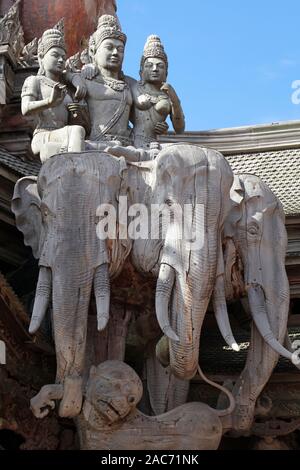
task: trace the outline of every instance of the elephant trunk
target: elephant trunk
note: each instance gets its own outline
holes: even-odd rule
[[[57,362],[57,383],[64,383],[66,377],[70,376],[74,377],[78,376],[82,376],[84,370],[87,329],[88,312],[94,276],[94,270],[88,270],[90,271],[78,273],[76,276],[70,272],[67,276],[60,273],[53,273],[53,324],[55,343]]]
[[[192,298],[192,293],[188,287],[184,290],[181,279],[177,279],[175,292],[172,303],[172,324],[176,324],[176,328],[180,341],[178,342],[170,341],[170,364],[173,374],[178,378],[184,380],[189,380],[193,378],[197,372],[199,355],[200,339],[201,328],[207,308],[208,303],[205,300],[197,302]]]
[[[34,334],[38,331],[45,316],[51,299],[52,285],[52,273],[50,268],[44,267],[42,266],[40,269],[34,304],[29,330],[29,334]]]
[[[200,340],[201,330],[210,299],[212,295],[215,281],[217,261],[219,242],[215,214],[218,208],[214,206],[207,214],[205,218],[208,229],[203,238],[203,244],[193,245],[188,241],[182,242],[177,236],[172,238],[170,232],[167,235],[161,262],[174,267],[173,273],[171,268],[167,268],[171,281],[175,275],[175,283],[169,282],[167,291],[166,300],[171,296],[170,309],[170,325],[176,336],[176,341],[169,336],[170,364],[172,372],[179,380],[191,380],[197,372],[199,357]],[[203,219],[199,220],[196,210],[188,224],[191,233],[197,233],[196,229],[203,226]],[[169,301],[163,306],[164,318],[167,318]]]
[[[169,345],[168,349],[170,354],[170,364],[172,372],[178,379],[187,380],[192,379],[197,371],[198,361],[199,344],[201,325],[194,325],[193,322],[204,318],[206,307],[197,304],[193,305],[193,300],[191,292],[187,293],[186,283],[178,273],[168,264],[162,263],[156,289],[156,311],[158,322],[165,335],[163,338],[168,341]],[[169,320],[169,310],[171,313]]]
[[[267,310],[265,295],[263,290],[260,285],[251,285],[248,289],[248,296],[250,308],[253,320],[259,332],[268,345],[277,353],[282,356],[292,361],[293,357],[293,353],[292,353],[285,348],[280,343],[273,334],[268,317]]]
[[[189,260],[189,270],[184,272],[176,273],[176,282],[173,291],[171,306],[171,324],[173,329],[179,337],[179,343],[171,340],[169,345],[170,349],[170,364],[173,374],[178,378],[184,380],[189,380],[193,378],[197,372],[199,356],[200,340],[201,330],[212,292],[213,286],[213,267],[216,264],[211,265],[206,253],[192,252],[191,250]]]
[[[98,331],[101,331],[105,329],[107,325],[109,320],[110,298],[110,287],[109,268],[108,264],[103,264],[96,269],[94,280],[94,292],[96,301],[97,313],[98,327]]]

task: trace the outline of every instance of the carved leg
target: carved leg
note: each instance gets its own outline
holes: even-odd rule
[[[85,150],[85,143],[84,141],[86,133],[83,127],[77,125],[73,125],[68,128],[68,152],[81,152]]]
[[[83,389],[82,391],[83,382],[82,378],[78,376],[76,377],[70,376],[66,378],[64,384],[64,391],[62,400],[60,404],[59,411],[59,416],[65,418],[71,418],[77,416],[80,412],[82,407],[83,395]]]

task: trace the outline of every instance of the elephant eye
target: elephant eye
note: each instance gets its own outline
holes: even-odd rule
[[[248,229],[248,233],[251,235],[258,235],[259,231],[259,227],[255,222],[251,222],[253,223],[249,224]]]
[[[165,202],[166,205],[170,207],[173,205],[173,201],[170,199],[166,199]]]
[[[128,402],[129,404],[133,404],[135,401],[135,397],[132,395],[128,397]]]

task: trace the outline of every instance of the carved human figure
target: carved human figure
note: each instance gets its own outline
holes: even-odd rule
[[[39,154],[42,163],[55,154],[65,152],[82,152],[85,147],[84,141],[86,132],[83,126],[87,124],[87,108],[78,104],[73,104],[73,99],[67,88],[66,82],[67,78],[65,73],[66,51],[63,33],[55,29],[49,29],[43,35],[38,46],[38,53],[40,68],[37,76],[30,76],[25,80],[22,91],[22,114],[27,115],[37,115],[37,124],[32,141],[32,150],[35,155]],[[83,95],[81,90],[77,89],[75,99],[79,100]]]
[[[91,132],[89,137],[91,148],[99,148],[96,143],[111,141],[116,142],[121,145],[128,145],[132,142],[130,138],[131,130],[129,127],[129,117],[132,104],[132,96],[130,88],[122,72],[122,67],[126,42],[126,36],[122,31],[117,19],[110,15],[102,15],[99,20],[97,29],[90,39],[90,54],[93,64],[91,75],[88,80],[86,72],[83,72],[82,76],[86,84],[87,90],[86,100],[87,99],[91,121]]]
[[[185,126],[185,120],[179,99],[173,87],[166,82],[168,71],[168,59],[163,46],[159,37],[151,34],[147,39],[141,61],[141,66],[140,71],[141,81],[132,83],[132,91],[134,99],[134,103],[132,119],[134,126],[133,132],[134,138],[134,146],[137,148],[149,148],[151,143],[157,140],[157,135],[165,132],[168,127],[165,122],[168,116],[170,115],[176,134],[184,132]]]
[[[184,132],[185,126],[185,119],[178,96],[172,86],[166,83],[168,67],[168,59],[163,46],[160,40],[157,36],[152,35],[147,40],[141,62],[141,81],[138,82],[129,77],[125,77],[126,82],[130,85],[133,98],[133,104],[129,118],[133,125],[133,146],[127,146],[127,148],[114,142],[114,146],[109,146],[104,150],[115,156],[123,156],[130,161],[135,161],[152,160],[157,156],[161,148],[157,140],[158,135],[164,134],[168,128],[166,121],[167,117],[170,115],[176,133],[180,133]],[[83,72],[86,77],[91,78],[95,72],[95,68],[88,68]]]

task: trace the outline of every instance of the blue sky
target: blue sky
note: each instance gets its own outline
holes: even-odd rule
[[[124,68],[125,74],[138,78],[139,63],[145,41],[148,35],[157,34],[162,38],[170,63],[168,81],[174,86],[182,102],[187,122],[186,130],[203,130],[300,119],[300,105],[293,104],[291,98],[293,91],[291,85],[294,80],[300,80],[300,0],[252,0],[245,2],[234,0],[117,0],[119,18],[128,38]]]

